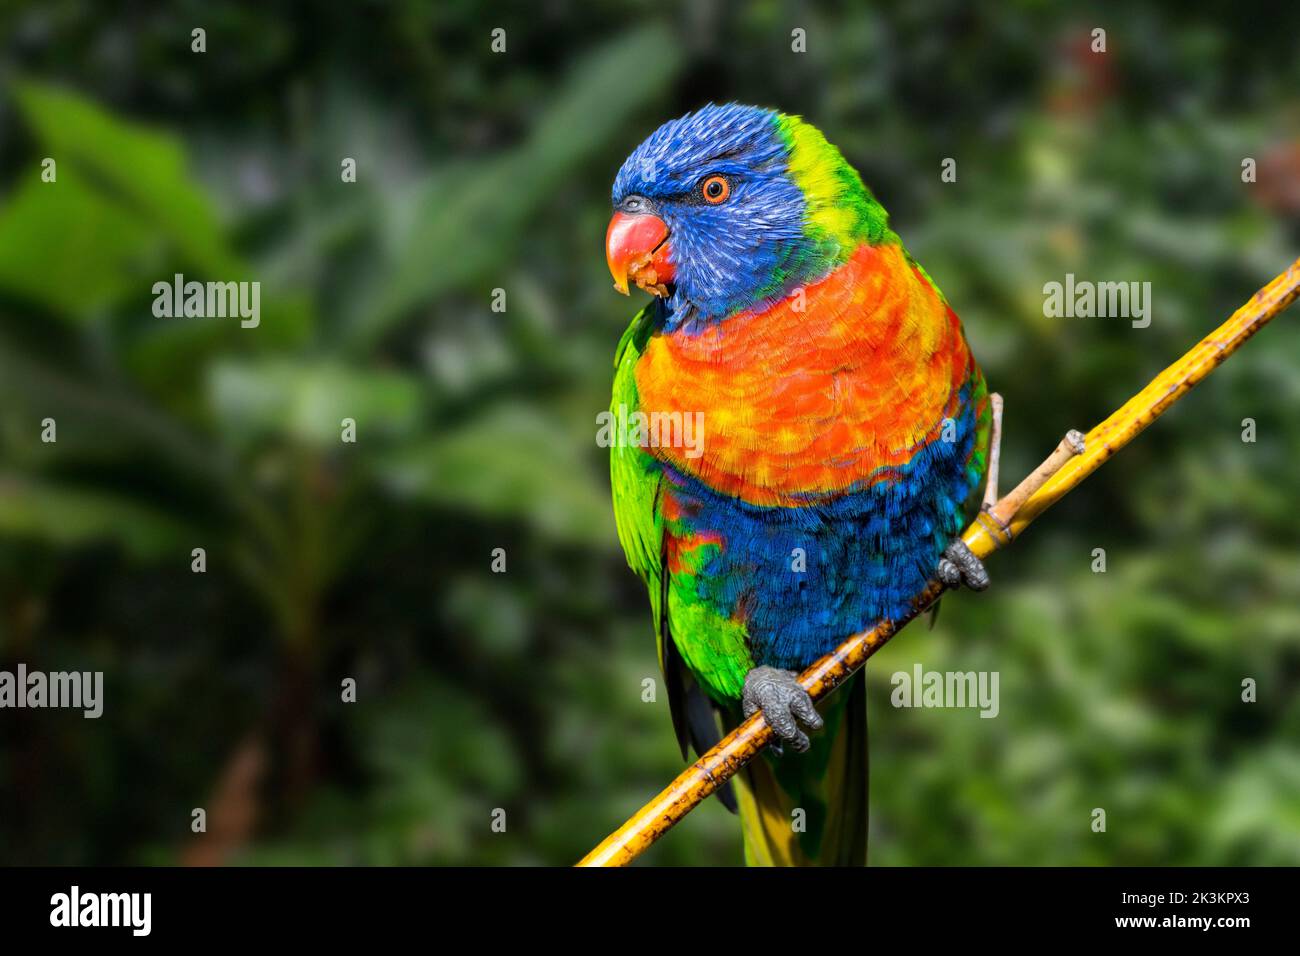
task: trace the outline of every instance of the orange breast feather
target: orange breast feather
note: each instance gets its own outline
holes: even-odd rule
[[[659,334],[650,339],[635,371],[641,412],[703,413],[703,455],[678,447],[658,447],[653,452],[682,472],[697,477],[716,490],[760,505],[792,505],[885,478],[888,467],[906,464],[921,445],[938,437],[944,418],[956,414],[958,392],[971,370],[971,360],[958,318],[910,264],[899,246],[863,246],[849,261],[820,282],[762,312],[742,312],[701,332]]]

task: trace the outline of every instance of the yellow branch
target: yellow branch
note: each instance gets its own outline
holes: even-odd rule
[[[1227,321],[1159,375],[1139,393],[1085,436],[1083,452],[1078,454],[1067,436],[1044,464],[968,528],[962,538],[981,559],[1011,542],[1035,519],[1135,437],[1300,295],[1300,259],[1259,291]],[[758,711],[679,775],[671,784],[579,862],[579,866],[626,866],[771,742],[772,730]],[[944,589],[934,581],[916,600],[910,614],[898,621],[883,621],[870,631],[851,636],[832,653],[812,664],[800,677],[800,683],[815,700],[822,698],[859,668],[902,627],[932,604]]]

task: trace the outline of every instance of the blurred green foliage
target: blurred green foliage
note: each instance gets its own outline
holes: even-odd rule
[[[892,11],[849,3],[696,3],[658,19],[651,4],[194,4],[116,11],[81,0],[50,0],[0,12],[7,57],[0,127],[0,666],[106,671],[106,715],[7,711],[0,715],[0,862],[563,863],[575,860],[680,769],[664,701],[642,703],[642,680],[657,673],[645,599],[618,552],[594,415],[607,404],[613,346],[635,305],[613,294],[600,252],[611,180],[623,157],[659,123],[709,100],[739,99],[805,114],[842,148],[893,214],[895,226],[963,317],[976,352],[1007,404],[1004,476],[1023,474],[1067,428],[1097,422],[1295,257],[1300,238],[1300,71],[1293,22],[1262,32],[1195,4],[1155,4],[1089,13],[1034,2],[980,11],[953,0],[927,0]],[[994,590],[948,598],[935,629],[911,628],[871,663],[873,861],[889,864],[1300,864],[1300,509],[1300,329],[1285,316],[993,564]],[[933,670],[998,670],[1001,715],[890,708],[890,674],[919,662]],[[180,272],[188,278],[262,282],[262,323],[153,317],[151,284]],[[1043,318],[1042,285],[1065,276],[1153,283],[1154,322]],[[736,863],[737,824],[711,801],[645,856],[657,864]],[[189,833],[192,807],[210,812],[204,840]],[[1242,678],[1258,680],[1259,702],[1240,702]],[[957,183],[939,181],[942,158],[957,158]],[[1107,28],[1107,54],[1088,50],[1096,25]],[[340,182],[341,158],[357,159],[357,183]],[[193,27],[207,29],[207,53],[189,52]],[[343,417],[356,419],[357,443],[337,440]],[[789,51],[793,27],[807,30],[807,54]],[[1259,161],[1259,183],[1241,182],[1245,156]],[[507,29],[507,53],[491,53],[489,32]],[[1107,833],[1090,831],[1092,808],[1107,809]],[[57,159],[57,184],[40,181],[45,156]],[[340,682],[357,680],[357,703],[340,702]],[[190,573],[195,547],[207,549],[207,573]],[[494,548],[506,549],[507,573],[490,572]],[[57,420],[57,443],[40,441],[44,418]],[[1258,441],[1241,441],[1242,419],[1257,421]],[[507,810],[507,832],[492,832],[493,809]]]

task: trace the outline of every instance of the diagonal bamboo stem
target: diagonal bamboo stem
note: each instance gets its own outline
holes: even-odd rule
[[[962,538],[981,559],[1012,542],[1034,520],[1133,439],[1300,295],[1300,258],[1243,304],[1228,320],[1161,373],[1140,392],[1085,436],[1081,453],[1069,434],[1044,464],[992,508],[981,513]],[[772,732],[760,711],[748,718],[579,862],[579,866],[622,866],[631,862],[761,751],[772,740]],[[814,662],[800,677],[800,683],[816,701],[832,691],[913,618],[930,606],[945,589],[934,581],[916,600],[912,610],[899,621],[883,621],[871,630],[850,637],[832,653]]]

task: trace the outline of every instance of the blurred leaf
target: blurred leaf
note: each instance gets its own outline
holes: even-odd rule
[[[59,546],[78,546],[110,540],[123,546],[133,558],[151,560],[170,552],[182,563],[188,560],[186,527],[172,518],[140,504],[100,492],[46,485],[27,478],[0,475],[0,535],[40,539]]]
[[[582,446],[557,433],[556,424],[533,410],[514,406],[500,407],[435,440],[413,445],[380,459],[379,476],[397,491],[450,508],[468,508],[490,517],[524,520],[553,539],[592,546],[609,546],[614,533],[609,492],[593,479],[590,466],[581,453]]]
[[[396,372],[363,371],[334,362],[322,361],[311,363],[271,360],[256,362],[220,361],[213,365],[208,383],[211,403],[222,424],[242,437],[269,434],[288,436],[321,446],[338,446],[343,418],[354,419],[359,443],[376,434],[398,434],[409,431],[415,422],[420,400],[420,387],[414,379]]]
[[[102,181],[106,198],[115,202],[132,215],[151,222],[174,243],[188,263],[207,274],[227,280],[240,279],[245,270],[226,243],[211,204],[203,190],[189,179],[182,147],[173,137],[113,116],[87,100],[71,92],[32,82],[18,84],[15,95],[23,114],[52,158],[58,163],[60,184],[69,165],[89,179]]]
[[[25,179],[0,212],[0,289],[61,315],[81,319],[139,293],[150,284],[140,273],[148,250],[157,248],[158,241],[149,223],[100,195],[71,169],[60,169],[58,183],[43,183],[38,174]]]
[[[521,147],[447,176],[436,173],[400,201],[403,211],[391,210],[392,215],[410,223],[409,234],[394,239],[398,256],[394,274],[377,283],[372,301],[363,302],[352,324],[353,343],[368,343],[384,333],[410,309],[489,270],[513,256],[523,226],[573,167],[609,142],[624,125],[626,118],[666,87],[676,73],[680,59],[679,44],[665,28],[658,24],[637,30],[582,61],[542,115],[530,139]]]
[[[203,381],[213,352],[225,355],[275,351],[300,345],[308,340],[315,326],[316,313],[312,303],[305,295],[282,295],[273,299],[264,297],[261,302],[259,325],[245,329],[237,318],[188,318],[165,319],[141,329],[131,342],[124,358],[136,382],[156,396],[170,400],[174,407],[193,414],[195,408],[181,402],[193,402],[199,391],[195,386]]]

